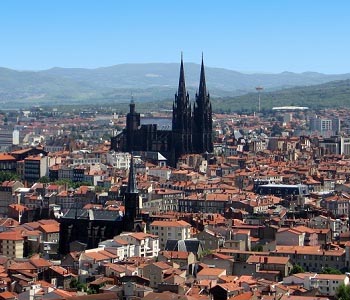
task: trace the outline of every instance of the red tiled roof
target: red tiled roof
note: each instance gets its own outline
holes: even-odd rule
[[[215,276],[213,275],[217,276],[221,275],[224,271],[225,273],[225,269],[217,268],[212,268],[208,267],[210,268],[204,268],[200,271],[199,271],[197,275],[204,276]]]
[[[45,225],[41,225],[39,226],[39,230],[41,229],[46,233],[56,233],[60,231],[59,226],[59,224],[49,224]]]
[[[170,227],[190,227],[192,226],[188,223],[184,221],[180,220],[181,221],[153,221],[151,224],[151,226]]]
[[[0,161],[12,160],[14,161],[16,160],[15,157],[12,156],[12,155],[5,153],[0,153]]]
[[[5,232],[1,232],[0,235],[0,240],[9,240],[16,241],[23,240],[22,234],[20,232],[14,231],[7,231]]]
[[[5,299],[3,300],[10,299],[17,299],[17,294],[13,293],[9,291],[3,291],[5,292],[1,292],[0,295],[0,299]]]

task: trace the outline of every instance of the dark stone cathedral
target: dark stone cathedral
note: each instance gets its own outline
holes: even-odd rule
[[[202,61],[200,75],[199,89],[195,96],[195,100],[192,108],[188,92],[186,91],[184,67],[182,56],[181,58],[180,72],[178,89],[173,105],[172,130],[162,130],[157,127],[157,124],[141,124],[140,114],[135,111],[135,103],[131,100],[129,113],[127,114],[126,127],[121,133],[111,139],[111,148],[116,151],[128,152],[141,151],[160,152],[163,156],[167,158],[170,165],[175,166],[178,160],[182,155],[196,153],[196,154],[213,153],[212,118],[212,108],[208,91],[207,93],[203,57]]]

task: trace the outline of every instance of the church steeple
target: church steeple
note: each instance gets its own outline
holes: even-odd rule
[[[196,94],[196,98],[193,113],[193,118],[194,122],[193,129],[193,142],[194,150],[198,153],[213,152],[212,129],[212,110],[209,93],[207,93],[206,84],[204,62],[202,53],[202,58],[200,76],[200,80],[198,93]]]
[[[141,209],[140,205],[139,192],[137,186],[135,170],[133,157],[131,155],[130,163],[128,180],[128,184],[124,196],[124,202],[125,212],[123,220],[123,226],[125,231],[135,231],[135,224],[140,222],[141,216]]]
[[[205,72],[204,68],[203,53],[202,54],[201,68],[200,75],[200,79],[198,96],[201,97],[206,96],[207,94],[206,87]]]
[[[130,194],[131,193],[136,193],[138,194],[139,192],[137,188],[137,185],[135,172],[134,167],[133,156],[131,156],[130,163],[129,171],[128,182],[127,190],[126,192]]]
[[[174,141],[175,161],[179,157],[184,154],[191,153],[192,149],[192,138],[191,134],[192,128],[192,116],[191,107],[188,94],[186,90],[183,57],[181,52],[180,74],[179,77],[178,89],[173,105],[173,113],[172,128],[173,134],[172,138]]]
[[[129,152],[135,151],[135,142],[136,138],[135,135],[139,126],[140,126],[140,114],[135,111],[135,103],[132,95],[131,100],[129,106],[129,113],[127,114],[126,121],[126,150]]]
[[[177,95],[179,98],[184,97],[185,99],[186,95],[185,77],[184,72],[183,59],[183,55],[181,52],[181,57],[180,72],[178,88],[178,92]]]

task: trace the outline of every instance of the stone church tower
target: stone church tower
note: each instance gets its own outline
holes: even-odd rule
[[[175,100],[173,104],[173,117],[172,121],[173,141],[173,148],[175,152],[176,161],[181,155],[185,154],[192,153],[192,118],[191,107],[189,99],[189,95],[186,90],[185,81],[184,68],[182,55],[181,60],[179,82],[177,94],[175,94]]]
[[[193,113],[193,149],[195,153],[212,153],[213,151],[212,121],[212,107],[210,101],[210,96],[206,89],[205,71],[204,68],[203,58],[202,56],[201,70],[200,77],[199,90],[196,94],[196,99],[194,104]]]
[[[123,221],[123,230],[130,232],[136,231],[138,232],[142,231],[143,226],[142,223],[141,212],[139,192],[137,188],[136,176],[135,171],[133,157],[131,157],[130,164],[128,182],[127,188],[124,197],[124,201],[125,211]]]

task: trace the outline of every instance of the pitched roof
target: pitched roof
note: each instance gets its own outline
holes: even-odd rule
[[[168,227],[190,227],[192,226],[188,223],[184,221],[180,220],[176,221],[174,220],[172,221],[153,221],[151,224],[151,226]]]
[[[271,256],[260,256],[250,255],[246,262],[249,263],[258,263],[277,264],[282,264],[284,265],[289,262],[289,257]]]
[[[227,271],[225,269],[217,268],[213,268],[207,267],[209,268],[204,268],[196,274],[198,275],[196,276],[218,276],[223,275],[221,274]]]
[[[39,231],[40,229],[46,233],[56,233],[60,231],[59,226],[59,224],[49,224],[45,225],[40,225],[39,227]]]
[[[172,259],[187,259],[189,255],[189,252],[181,251],[163,251],[159,253],[165,257],[165,258]]]
[[[16,231],[8,231],[4,232],[1,232],[0,235],[0,240],[9,240],[16,241],[23,240],[23,237],[21,233]]]
[[[15,161],[16,159],[15,157],[9,154],[5,153],[0,153],[0,160],[3,161],[7,160],[11,160]]]
[[[34,265],[34,266],[38,268],[45,267],[49,267],[53,265],[53,264],[45,259],[41,258],[30,258],[30,263]]]

